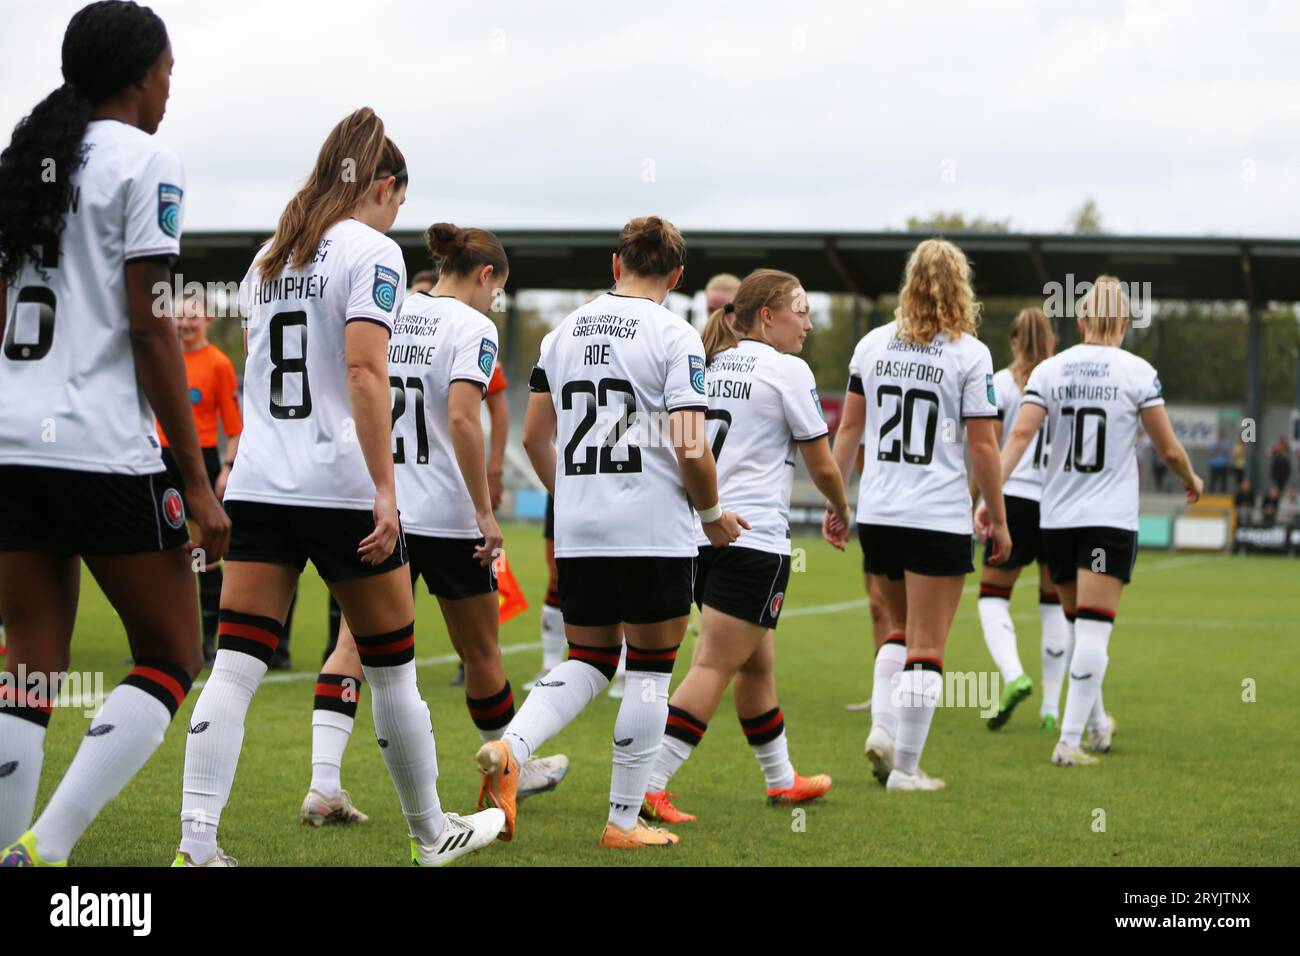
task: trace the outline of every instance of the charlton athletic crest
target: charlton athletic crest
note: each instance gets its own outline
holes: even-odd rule
[[[185,519],[184,506],[179,492],[173,488],[168,488],[163,494],[161,504],[163,516],[170,527],[174,529],[180,529],[184,523]]]
[[[783,605],[784,592],[778,592],[772,599],[769,606],[769,616],[773,619],[777,618]]]

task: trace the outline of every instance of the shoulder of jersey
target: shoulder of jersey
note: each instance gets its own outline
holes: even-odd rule
[[[994,373],[995,384],[1004,384],[1008,382],[1014,382],[1010,368],[1008,367],[999,370]]]
[[[391,253],[400,256],[400,248],[395,241],[388,236],[355,219],[346,219],[331,227],[331,231],[340,230],[350,243],[355,242],[358,249],[362,248],[384,255]]]
[[[772,353],[768,358],[779,368],[785,377],[791,380],[798,380],[812,377],[811,368],[806,361],[797,355],[779,352],[774,349]]]
[[[441,313],[446,316],[453,317],[458,327],[467,331],[472,330],[478,332],[493,326],[491,320],[472,307],[453,297],[435,297],[417,293],[409,296],[403,302],[402,311],[407,311],[409,306],[424,314]]]

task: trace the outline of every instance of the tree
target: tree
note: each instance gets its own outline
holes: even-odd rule
[[[1091,197],[1085,199],[1082,205],[1072,214],[1070,225],[1072,233],[1079,235],[1100,235],[1106,233],[1103,224],[1103,218],[1098,205]]]
[[[968,221],[962,212],[936,212],[926,217],[908,216],[906,228],[912,232],[934,232],[938,233],[961,232],[1009,233],[1011,224],[1011,219],[989,219],[979,215]]]

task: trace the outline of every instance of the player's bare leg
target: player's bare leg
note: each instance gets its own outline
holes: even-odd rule
[[[10,845],[31,826],[43,760],[43,747],[52,707],[52,677],[67,670],[79,596],[80,559],[42,551],[0,552],[0,614],[5,621],[9,644],[4,670],[11,675],[27,674],[29,686],[23,687],[15,675],[0,691],[0,763],[13,768],[0,782],[0,848]]]
[[[301,806],[300,817],[302,824],[317,827],[334,824],[343,825],[368,822],[368,816],[353,806],[349,793],[342,787],[341,774],[342,759],[354,727],[364,679],[361,661],[352,633],[346,622],[341,619],[334,645],[323,664],[316,683],[312,719],[312,774],[310,786]]]

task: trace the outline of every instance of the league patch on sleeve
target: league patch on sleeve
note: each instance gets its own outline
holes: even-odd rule
[[[825,421],[825,417],[824,413],[818,392],[814,387],[810,391],[813,402],[823,422]]]
[[[1153,378],[1152,388],[1153,386],[1153,397],[1159,398],[1163,396],[1163,388],[1158,376],[1158,375]]]
[[[398,272],[381,265],[376,265],[374,279],[372,287],[372,297],[375,303],[385,311],[391,311],[395,306],[400,278]]]
[[[986,373],[986,390],[989,403],[996,408],[997,404],[996,393],[994,385],[994,375]]]
[[[688,356],[691,383],[692,387],[698,394],[705,395],[705,365],[703,357],[694,355]]]
[[[181,226],[181,203],[183,195],[183,191],[180,187],[166,183],[160,183],[158,187],[158,224],[161,231],[169,237],[175,239],[179,238]]]
[[[497,345],[485,336],[481,341],[478,359],[478,365],[483,375],[489,377],[491,376],[497,353]]]

